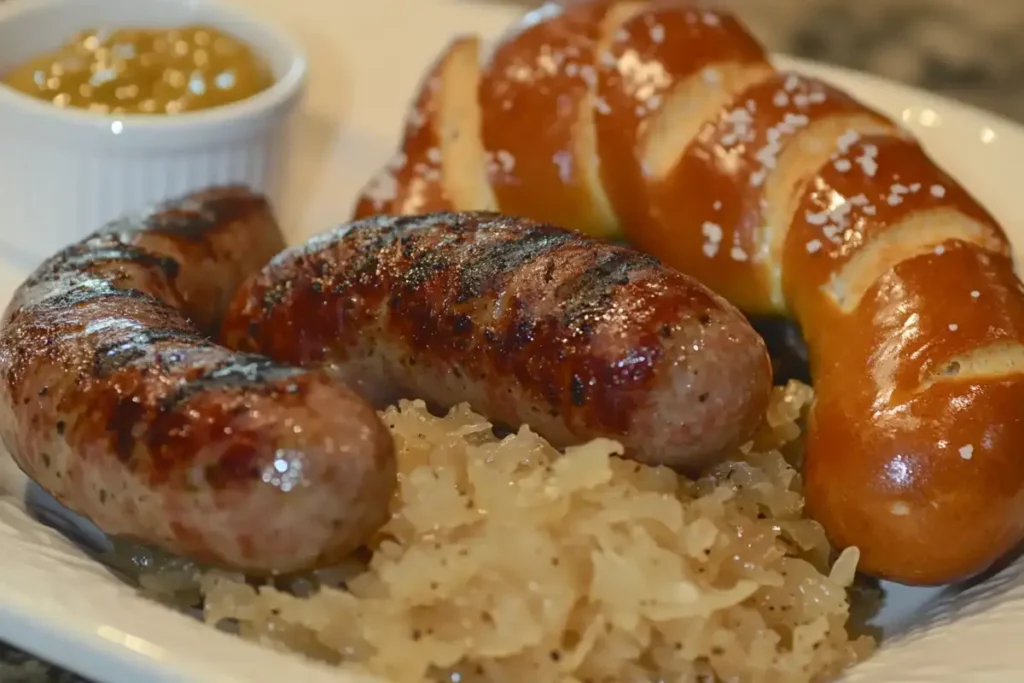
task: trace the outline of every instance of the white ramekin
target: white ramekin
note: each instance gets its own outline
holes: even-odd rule
[[[60,109],[0,85],[0,248],[22,259],[38,260],[91,232],[108,221],[153,202],[211,185],[242,182],[266,193],[275,204],[283,187],[282,168],[290,115],[303,95],[307,68],[302,50],[292,39],[230,7],[205,0],[10,0],[0,3],[0,73],[36,55],[54,49],[78,30],[132,25],[150,27],[203,23],[226,29],[247,42],[268,61],[275,74],[276,85],[254,97],[224,107],[176,116],[101,115],[81,110]]]

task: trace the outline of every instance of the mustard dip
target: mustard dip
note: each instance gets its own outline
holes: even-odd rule
[[[270,87],[274,81],[270,68],[249,46],[238,39],[213,27],[196,25],[167,29],[125,28],[111,31],[87,30],[75,35],[56,51],[39,56],[5,74],[2,82],[17,91],[51,103],[57,107],[85,109],[101,113],[152,114],[176,114],[209,109],[246,99]]]

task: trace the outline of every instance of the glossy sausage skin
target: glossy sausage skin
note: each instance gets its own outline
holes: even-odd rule
[[[387,518],[388,501],[396,480],[391,437],[371,407],[321,370],[292,368],[255,355],[238,354],[212,342],[209,337],[238,283],[283,248],[283,240],[264,199],[241,188],[220,188],[198,193],[114,223],[49,259],[20,287],[6,311],[0,341],[0,436],[21,469],[73,511],[88,517],[109,534],[134,538],[201,561],[255,573],[292,571],[335,562],[367,539]]]
[[[465,401],[494,420],[513,427],[526,424],[560,447],[596,437],[617,438],[638,461],[695,469],[750,435],[764,413],[771,382],[770,366],[763,342],[735,309],[695,281],[636,251],[604,244],[552,226],[486,212],[462,214],[440,213],[408,218],[379,218],[353,223],[285,252],[241,289],[225,320],[224,338],[234,349],[265,354],[282,362],[299,365],[332,364],[355,387],[378,404],[415,396],[443,408]]]

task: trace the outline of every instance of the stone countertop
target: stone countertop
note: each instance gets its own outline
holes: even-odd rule
[[[740,14],[757,36],[773,51],[867,71],[973,104],[1024,123],[1024,41],[1019,40],[1024,28],[1024,4],[1017,0],[986,0],[982,3],[965,0],[794,0],[722,0]],[[83,679],[48,665],[0,644],[0,683],[87,683]]]
[[[978,3],[967,0],[729,0],[709,0],[732,7],[771,50],[869,72],[993,111],[1013,120],[1024,123],[1024,43],[1019,39],[1024,27],[1024,4],[1017,0],[987,0]]]

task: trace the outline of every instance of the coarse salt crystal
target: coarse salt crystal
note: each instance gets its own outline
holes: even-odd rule
[[[428,182],[431,182],[440,179],[440,172],[429,164],[418,162],[413,165],[413,175]]]
[[[934,252],[937,255],[943,255],[945,252],[945,248],[943,245],[939,245],[935,247]]]
[[[874,177],[878,169],[877,159],[878,151],[877,146],[871,145],[865,145],[863,149],[862,155],[858,156],[855,160],[862,169],[865,174],[870,177]]]
[[[958,324],[953,323],[948,325],[949,330],[954,332],[958,330],[959,328]]]
[[[817,239],[813,239],[806,243],[806,248],[809,254],[813,254],[821,250],[822,246],[823,246],[821,241]]]
[[[722,202],[720,200],[716,200],[713,205],[713,210],[717,211],[721,210],[722,206]]]
[[[726,148],[730,148],[740,142],[749,142],[753,140],[754,135],[754,131],[752,127],[753,119],[751,114],[747,109],[741,108],[737,108],[727,113],[724,118],[723,127],[723,133],[719,142]]]
[[[730,254],[733,260],[742,262],[747,261],[748,257],[747,253],[743,248],[738,246],[734,246],[731,250]]]
[[[891,506],[891,513],[896,516],[906,516],[910,514],[910,508],[907,504],[900,502],[901,503],[896,503]]]
[[[427,118],[419,108],[413,108],[410,112],[407,121],[407,125],[414,130],[420,130],[426,122]]]
[[[852,168],[852,163],[847,159],[840,159],[834,162],[834,166],[836,170],[842,173],[848,173]]]
[[[787,113],[784,118],[783,123],[787,128],[786,132],[791,133],[795,132],[795,129],[801,128],[807,126],[811,120],[806,115]]]
[[[510,173],[514,170],[516,163],[515,157],[509,152],[505,150],[500,150],[495,155],[498,162],[505,173]]]
[[[967,445],[959,448],[959,453],[962,459],[967,460],[971,460],[973,456],[974,449],[972,445]]]
[[[845,153],[860,139],[860,135],[855,130],[848,130],[837,138],[837,143],[840,153]]]
[[[703,246],[703,251],[708,258],[713,257],[718,253],[719,247],[723,237],[723,231],[720,225],[709,221],[702,224],[702,232],[706,240]]]
[[[595,101],[595,109],[598,113],[603,115],[607,115],[611,113],[611,108],[603,97],[598,97]]]
[[[939,198],[943,198],[946,194],[946,189],[941,185],[936,184],[931,186],[930,192],[934,197]]]
[[[974,289],[971,293],[971,297],[975,299],[981,298],[980,297],[980,291]]]
[[[386,162],[385,167],[388,170],[393,171],[397,171],[404,167],[408,160],[406,154],[400,151],[395,154]]]
[[[756,152],[755,157],[762,165],[761,169],[751,175],[750,182],[752,186],[758,187],[763,184],[769,171],[776,167],[779,154],[783,149],[782,141],[785,136],[794,134],[798,130],[808,125],[810,120],[807,116],[800,114],[786,113],[781,122],[767,130],[766,134],[767,144]]]
[[[664,40],[665,36],[665,30],[663,25],[659,24],[650,28],[650,36],[653,42],[657,44],[661,44]]]
[[[563,150],[554,154],[552,158],[554,165],[558,167],[560,177],[565,181],[570,181],[572,177],[573,163],[573,158],[571,152]]]
[[[776,107],[784,107],[788,105],[790,101],[789,97],[785,91],[779,91],[775,93],[773,98],[773,102]]]
[[[376,209],[379,209],[396,198],[398,194],[398,183],[392,171],[388,170],[375,177],[367,188],[366,193],[367,198],[370,199]]]
[[[722,79],[721,74],[717,69],[711,68],[710,67],[703,70],[703,78],[706,83],[711,84],[716,84],[720,83]]]
[[[805,219],[809,224],[817,226],[824,226],[828,221],[829,217],[827,212],[815,213],[808,210],[805,214]]]

